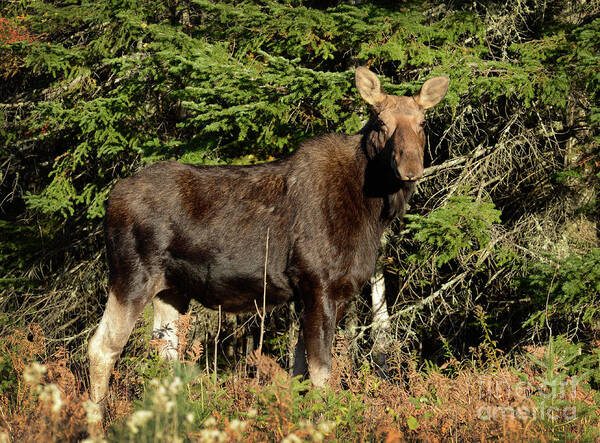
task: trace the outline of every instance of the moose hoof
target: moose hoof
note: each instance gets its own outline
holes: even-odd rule
[[[173,361],[178,360],[178,354],[177,350],[173,347],[169,346],[165,346],[164,348],[159,351],[159,357],[164,360],[167,361]]]
[[[309,369],[310,377],[312,385],[317,388],[321,388],[325,386],[330,376],[330,370],[324,367],[318,367],[320,368]]]

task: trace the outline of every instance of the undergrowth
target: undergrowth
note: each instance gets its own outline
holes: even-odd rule
[[[457,440],[462,441],[503,440],[577,440],[592,441],[600,437],[598,408],[600,371],[600,353],[598,349],[586,350],[562,336],[554,337],[546,347],[528,347],[528,352],[513,359],[500,358],[494,366],[481,361],[472,364],[449,361],[445,365],[421,364],[409,357],[391,356],[390,363],[402,363],[402,368],[385,381],[366,365],[356,369],[348,358],[347,342],[338,337],[334,351],[333,374],[328,386],[322,389],[311,389],[309,381],[292,378],[272,359],[256,352],[249,355],[243,369],[215,374],[203,370],[198,363],[201,353],[193,344],[181,350],[182,362],[165,364],[151,355],[120,364],[113,374],[106,415],[103,421],[98,407],[88,400],[85,371],[73,361],[66,351],[47,356],[45,340],[39,328],[34,325],[26,330],[17,330],[0,341],[0,355],[4,381],[0,395],[0,435],[1,441],[170,441],[224,442],[229,441],[352,441]],[[260,378],[243,373],[256,368]],[[122,368],[133,365],[136,370],[128,371]]]

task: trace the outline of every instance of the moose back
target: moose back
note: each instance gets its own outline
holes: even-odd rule
[[[103,317],[89,345],[91,399],[99,404],[106,398],[110,373],[129,336],[137,318],[151,300],[154,305],[154,329],[161,331],[169,346],[165,351],[165,358],[176,358],[177,338],[175,329],[178,314],[186,311],[192,298],[207,306],[233,312],[251,310],[262,304],[267,232],[269,236],[269,252],[266,267],[266,304],[272,306],[294,299],[301,301],[304,307],[302,322],[303,334],[298,355],[307,359],[309,375],[314,385],[321,386],[328,378],[331,366],[331,345],[336,325],[348,301],[357,293],[373,273],[382,233],[394,217],[403,215],[407,203],[424,168],[424,110],[435,105],[446,95],[449,77],[436,77],[426,81],[415,97],[385,95],[376,74],[361,66],[355,73],[357,90],[374,111],[370,120],[357,135],[329,134],[306,141],[288,159],[252,166],[195,166],[175,162],[159,163],[117,183],[109,198],[105,222],[110,292]]]

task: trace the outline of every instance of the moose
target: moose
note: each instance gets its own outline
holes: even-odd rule
[[[404,214],[407,203],[424,171],[424,111],[439,103],[447,93],[450,78],[441,76],[428,79],[416,96],[393,96],[383,92],[378,77],[365,66],[355,70],[355,82],[360,95],[372,109],[372,117],[356,135],[330,134],[307,140],[287,158],[267,163],[248,166],[198,166],[174,162],[157,163],[117,183],[109,196],[105,220],[106,247],[109,269],[109,293],[103,317],[89,342],[90,396],[95,403],[103,403],[107,395],[110,374],[142,310],[152,300],[154,309],[154,330],[168,331],[164,337],[169,345],[164,352],[164,358],[177,358],[176,321],[194,299],[208,307],[236,313],[253,309],[263,303],[263,289],[267,308],[297,299],[303,305],[302,332],[296,350],[295,373],[307,370],[313,386],[323,386],[330,374],[334,331],[348,301],[358,293],[374,272],[381,236],[393,219]],[[265,248],[268,237],[269,255]]]

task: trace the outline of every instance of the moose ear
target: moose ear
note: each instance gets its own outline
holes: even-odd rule
[[[366,67],[359,67],[356,69],[355,76],[356,86],[363,99],[369,104],[376,107],[382,104],[385,100],[386,94],[382,92],[379,78]]]
[[[438,104],[443,99],[447,92],[450,79],[446,76],[439,76],[427,80],[423,85],[419,93],[414,98],[417,103],[424,109],[430,108]]]

